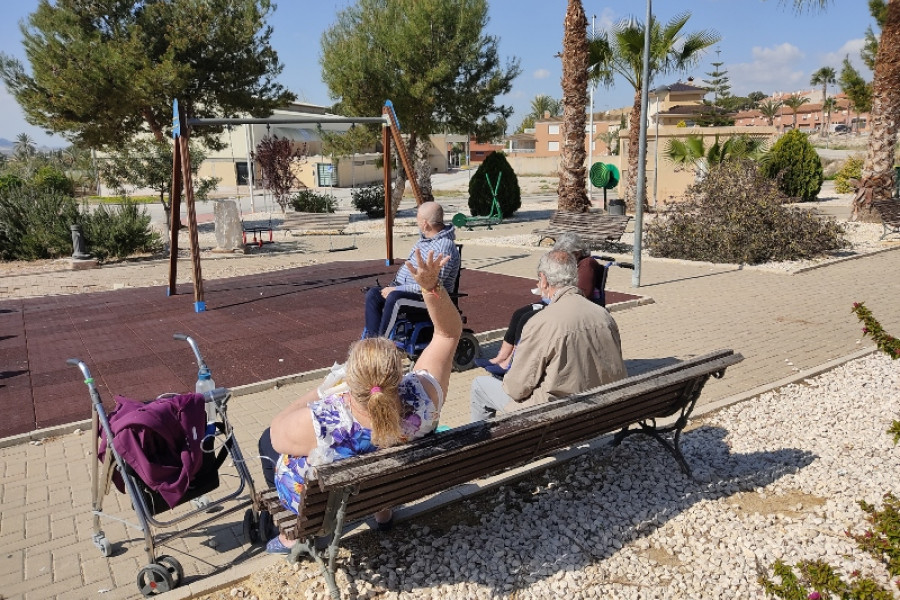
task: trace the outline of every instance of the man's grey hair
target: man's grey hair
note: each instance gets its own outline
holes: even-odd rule
[[[558,237],[552,248],[555,250],[561,250],[573,254],[577,259],[588,255],[589,253],[586,245],[580,236],[572,232],[565,232]]]
[[[577,285],[577,263],[575,258],[570,252],[554,249],[543,255],[540,260],[538,266],[538,274],[542,273],[545,275],[548,285],[554,288]]]

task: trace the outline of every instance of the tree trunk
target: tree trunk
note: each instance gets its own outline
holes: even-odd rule
[[[559,210],[579,213],[588,212],[591,204],[586,192],[586,158],[585,137],[589,52],[587,36],[587,20],[580,0],[569,0],[565,19],[562,61],[563,113],[562,133],[563,142],[558,190],[559,194],[558,205]]]
[[[416,180],[421,192],[423,201],[433,201],[434,197],[432,189],[431,172],[431,165],[429,161],[429,152],[431,145],[427,139],[420,138],[416,146],[415,150],[411,155],[413,159],[413,166],[416,172]]]
[[[887,5],[885,22],[882,31],[875,62],[875,71],[872,86],[872,108],[870,112],[871,127],[866,156],[862,170],[860,183],[853,202],[853,219],[871,217],[871,201],[891,198],[894,186],[894,166],[900,110],[900,0],[891,0]]]
[[[629,141],[627,169],[625,175],[624,198],[629,212],[634,212],[636,207],[637,189],[637,175],[639,159],[639,145],[641,110],[641,89],[636,89],[635,94],[634,102],[629,121]],[[645,192],[644,197],[644,209],[648,209],[646,201],[647,196]]]

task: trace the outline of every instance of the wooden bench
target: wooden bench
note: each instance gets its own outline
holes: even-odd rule
[[[399,506],[483,477],[512,469],[617,430],[613,445],[632,433],[644,433],[658,440],[675,459],[684,473],[690,476],[690,469],[679,448],[680,436],[709,376],[722,377],[726,368],[744,359],[730,350],[720,350],[556,401],[439,433],[399,446],[343,460],[317,469],[317,479],[310,481],[305,489],[299,516],[282,507],[274,490],[261,491],[258,498],[285,537],[298,540],[287,559],[295,561],[303,554],[312,556],[320,566],[333,598],[341,598],[335,580],[335,559],[345,522],[361,520],[384,508]],[[316,537],[335,534],[325,550],[316,549]]]
[[[539,245],[544,239],[556,239],[560,234],[569,232],[578,234],[592,248],[606,247],[619,241],[632,217],[623,215],[611,215],[591,212],[583,213],[575,213],[563,211],[555,211],[546,227],[536,229],[532,232],[540,235]]]
[[[878,200],[872,202],[872,208],[878,212],[882,220],[883,233],[878,240],[882,240],[892,234],[900,234],[900,200],[895,200]]]
[[[278,229],[292,235],[303,232],[318,232],[343,234],[344,230],[349,227],[350,215],[346,213],[318,213],[296,212],[286,212],[283,216],[283,220]]]

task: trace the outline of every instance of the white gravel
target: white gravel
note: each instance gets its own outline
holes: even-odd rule
[[[818,376],[724,409],[701,420],[683,436],[682,447],[697,480],[684,477],[671,457],[655,441],[634,435],[617,448],[601,449],[546,473],[441,511],[445,532],[431,531],[421,520],[400,524],[395,533],[377,538],[352,538],[345,543],[355,555],[351,561],[344,555],[338,581],[346,597],[393,599],[547,598],[670,599],[765,598],[757,577],[777,559],[793,564],[800,560],[824,559],[846,576],[856,570],[900,594],[883,566],[857,548],[844,531],[862,532],[866,525],[858,500],[878,504],[885,491],[899,492],[900,450],[885,431],[900,414],[900,364],[875,353]],[[326,599],[326,584],[310,561],[295,570],[281,562],[233,589],[267,599],[266,583],[278,582],[295,590],[293,598]]]

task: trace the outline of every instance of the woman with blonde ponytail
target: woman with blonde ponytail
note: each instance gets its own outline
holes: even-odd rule
[[[434,325],[434,336],[409,374],[403,374],[403,356],[392,341],[381,337],[362,339],[351,345],[346,364],[346,391],[320,398],[316,389],[307,393],[275,417],[270,428],[264,432],[259,445],[267,482],[275,487],[283,504],[290,510],[297,513],[305,483],[316,476],[314,467],[418,438],[432,432],[437,425],[441,407],[448,388],[453,356],[462,330],[460,315],[439,280],[440,269],[449,261],[449,256],[429,254],[425,259],[416,251],[416,266],[407,261],[406,266],[422,289],[429,315]],[[273,553],[289,553],[292,543],[279,535],[268,542],[267,551]],[[380,530],[389,528],[393,517],[389,507],[374,516]]]

